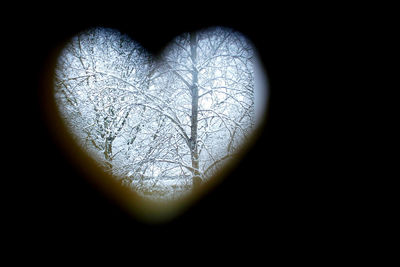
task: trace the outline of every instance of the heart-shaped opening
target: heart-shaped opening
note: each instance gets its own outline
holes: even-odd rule
[[[232,168],[245,153],[247,147],[253,144],[257,136],[257,129],[263,121],[268,97],[266,77],[253,46],[244,35],[229,28],[215,27],[210,29],[184,34],[174,39],[161,55],[155,56],[150,54],[139,44],[116,30],[103,28],[94,28],[77,34],[60,50],[54,72],[54,88],[51,114],[53,127],[66,145],[67,149],[80,165],[98,184],[144,217],[153,219],[170,218],[213,186]]]

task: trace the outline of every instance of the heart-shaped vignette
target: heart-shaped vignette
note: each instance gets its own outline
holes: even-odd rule
[[[72,157],[89,177],[107,193],[141,218],[154,222],[173,218],[225,177],[254,143],[259,135],[266,109],[267,91],[266,77],[258,61],[255,49],[243,35],[231,29],[216,27],[210,29],[181,35],[174,40],[156,60],[135,41],[113,29],[95,28],[78,34],[59,50],[54,66],[54,79],[45,101],[50,127]],[[172,180],[175,184],[167,186]]]

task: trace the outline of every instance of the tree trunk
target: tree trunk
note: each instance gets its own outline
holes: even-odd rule
[[[198,100],[199,96],[198,87],[198,71],[196,67],[197,57],[197,37],[195,33],[190,33],[190,39],[191,59],[193,64],[191,74],[192,74],[191,91],[192,100],[191,121],[191,126],[190,145],[192,166],[193,170],[192,175],[193,173],[192,180],[194,189],[200,185],[202,181],[200,176],[199,165],[199,159],[197,142],[198,120]]]
[[[105,145],[104,154],[106,167],[109,172],[112,173],[112,141],[108,139],[107,137],[105,141]]]

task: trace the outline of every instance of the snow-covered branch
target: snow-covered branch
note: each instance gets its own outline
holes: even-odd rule
[[[125,183],[142,192],[154,192],[163,184],[162,179],[175,179],[187,182],[188,177],[192,178],[192,183],[184,190],[188,190],[199,181],[208,179],[212,173],[233,156],[240,143],[245,139],[254,124],[254,86],[253,51],[245,38],[235,31],[222,28],[182,35],[176,39],[157,62],[136,43],[115,30],[98,28],[78,35],[63,50],[56,70],[55,95],[61,113],[68,125],[85,148],[94,154],[109,172],[119,177]]]

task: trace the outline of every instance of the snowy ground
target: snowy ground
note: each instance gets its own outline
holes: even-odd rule
[[[192,181],[191,177],[180,177],[166,177],[148,178],[140,180],[133,180],[131,184],[132,189],[133,189],[141,195],[153,199],[160,200],[169,200],[176,199],[180,197],[189,192],[192,187]]]

